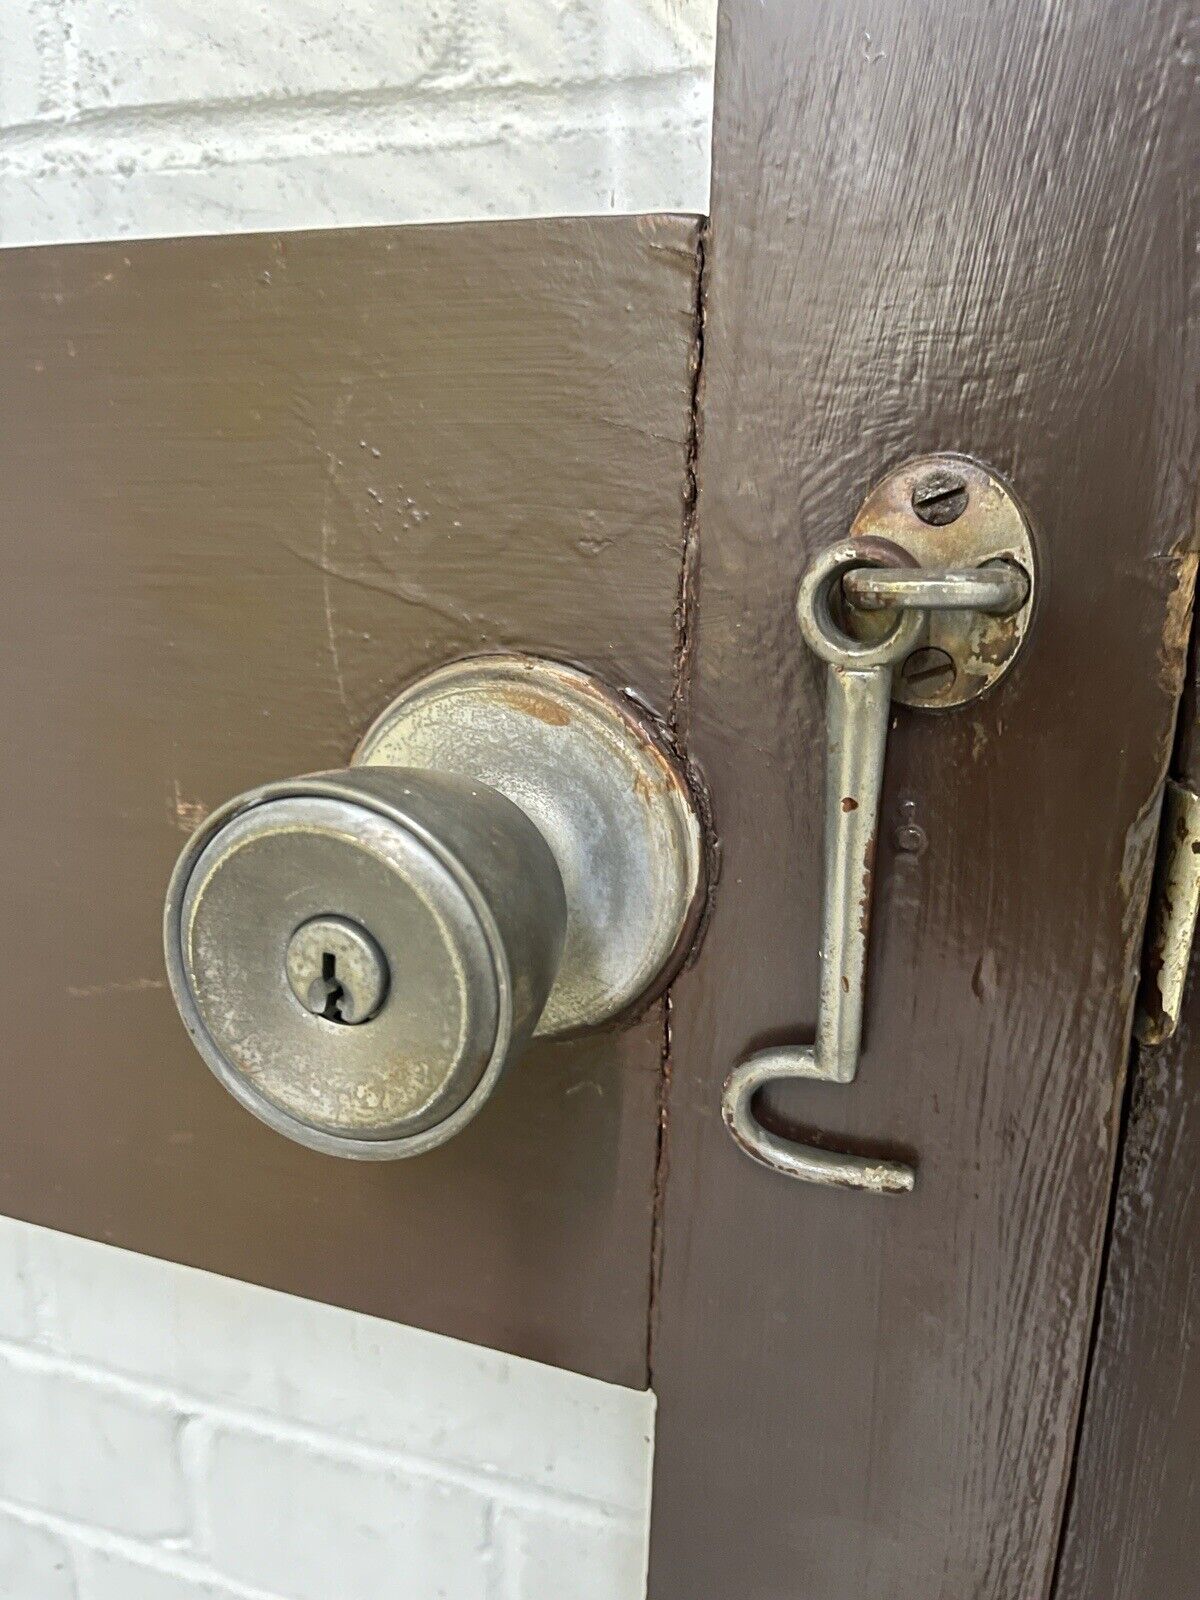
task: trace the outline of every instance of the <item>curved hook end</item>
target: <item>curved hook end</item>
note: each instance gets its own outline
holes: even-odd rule
[[[838,1153],[776,1136],[761,1125],[751,1106],[756,1091],[770,1081],[783,1078],[822,1078],[811,1048],[764,1051],[747,1059],[730,1073],[722,1093],[722,1117],[734,1141],[753,1160],[781,1174],[817,1184],[883,1194],[912,1192],[916,1170],[905,1164]]]

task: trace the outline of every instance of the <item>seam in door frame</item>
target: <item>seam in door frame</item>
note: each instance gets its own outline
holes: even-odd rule
[[[668,731],[674,750],[693,778],[693,790],[702,800],[706,791],[689,757],[690,695],[698,589],[699,541],[697,510],[704,369],[706,270],[708,222],[701,218],[697,234],[689,410],[682,503],[682,534],[679,583],[674,613],[674,655]],[[672,1008],[674,991],[669,987],[663,997],[657,1144],[655,1157],[647,1328],[647,1384],[652,1387],[654,1378],[655,1338],[662,1264],[664,1202],[669,1164],[669,1124],[673,1066]],[[701,806],[710,846],[709,896],[715,880],[713,837],[706,806]],[[700,939],[707,916],[706,906],[696,938]]]
[[[1058,1600],[1076,1495],[1078,1474],[1093,1378],[1103,1324],[1111,1257],[1122,1188],[1122,1180],[1133,1119],[1134,1106],[1142,1074],[1143,1049],[1133,1036],[1133,1010],[1131,1006],[1125,1071],[1105,1222],[1095,1284],[1092,1317],[1081,1381],[1070,1459],[1061,1503],[1056,1547],[1047,1590],[1048,1600]],[[1193,578],[1189,631],[1176,704],[1176,718],[1170,745],[1171,754],[1160,787],[1159,824],[1161,828],[1161,796],[1167,777],[1181,771],[1181,747],[1186,733],[1182,719],[1187,683],[1195,681],[1195,665],[1200,642],[1197,625],[1196,596]],[[1148,935],[1150,923],[1149,899],[1143,921],[1143,939]],[[1159,845],[1157,828],[1151,859],[1156,859]],[[1144,967],[1144,949],[1139,945],[1139,967]],[[1190,559],[1186,552],[1180,559]]]

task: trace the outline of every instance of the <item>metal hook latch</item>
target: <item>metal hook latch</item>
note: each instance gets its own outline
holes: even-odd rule
[[[874,855],[895,666],[917,655],[951,654],[928,644],[931,634],[945,644],[971,637],[970,612],[1014,620],[1012,658],[1024,637],[1033,582],[1032,550],[1021,516],[1004,485],[979,464],[962,462],[962,473],[982,502],[973,529],[964,530],[974,550],[947,541],[950,554],[985,555],[975,566],[952,567],[917,564],[929,548],[918,535],[901,546],[891,540],[905,514],[911,518],[919,500],[907,483],[924,463],[914,463],[877,488],[855,524],[856,536],[817,555],[802,578],[797,601],[798,620],[805,642],[827,666],[824,878],[818,1016],[814,1045],[769,1048],[753,1054],[730,1074],[723,1091],[722,1114],[733,1138],[750,1157],[780,1173],[814,1183],[885,1193],[907,1192],[914,1186],[915,1170],[904,1163],[840,1153],[779,1136],[758,1121],[751,1102],[759,1088],[780,1079],[809,1079],[846,1084],[855,1079],[860,1053]],[[835,598],[864,611],[888,611],[887,632],[866,641],[851,636],[835,617]],[[997,548],[996,523],[1012,511],[1026,540]],[[957,618],[958,634],[938,632],[930,618]],[[891,491],[892,497],[874,523],[865,521],[872,504]],[[976,689],[958,692],[957,704],[988,685],[981,679]],[[897,479],[905,490],[901,506],[893,490]]]

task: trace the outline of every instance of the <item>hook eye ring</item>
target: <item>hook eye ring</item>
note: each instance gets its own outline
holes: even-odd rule
[[[799,587],[795,608],[802,634],[813,653],[831,666],[860,670],[894,666],[917,646],[926,619],[922,611],[898,611],[891,629],[882,639],[865,641],[853,638],[835,621],[831,598],[844,573],[862,567],[915,567],[914,559],[898,546],[880,538],[842,541],[821,552],[809,565]]]

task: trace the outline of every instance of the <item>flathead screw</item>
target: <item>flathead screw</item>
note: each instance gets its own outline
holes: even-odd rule
[[[907,691],[915,698],[932,700],[951,687],[956,676],[956,669],[952,657],[944,650],[934,647],[923,647],[914,651],[904,660],[899,669],[899,674]]]
[[[945,526],[955,521],[965,511],[969,499],[967,484],[963,475],[954,469],[936,468],[922,477],[913,488],[911,499],[912,507],[917,516],[928,525]]]

